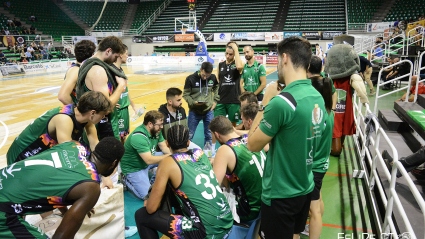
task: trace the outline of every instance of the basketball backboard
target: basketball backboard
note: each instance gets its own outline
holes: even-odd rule
[[[184,32],[190,32],[192,33],[197,31],[196,16],[196,15],[192,16],[186,17],[175,18],[175,27],[174,31],[177,33],[182,33],[182,29],[183,29],[187,30]]]

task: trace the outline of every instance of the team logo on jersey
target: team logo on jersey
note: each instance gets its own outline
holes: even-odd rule
[[[179,112],[177,118],[180,120],[182,118],[182,114],[180,113]]]
[[[322,109],[317,105],[319,104],[315,104],[315,107],[312,112],[312,123],[315,125],[320,124],[323,118],[323,113]]]
[[[153,145],[153,148],[151,150],[151,155],[155,155],[156,151],[156,145]]]
[[[229,74],[228,77],[224,76],[226,84],[227,83],[228,83],[232,82],[232,78]]]
[[[225,201],[224,202],[223,198],[221,198],[221,203],[217,202],[216,201],[217,205],[219,205],[221,207],[221,211],[225,211],[227,209],[227,205]]]
[[[124,124],[124,119],[119,119],[118,124],[119,122],[119,128],[124,128],[125,127]]]
[[[23,210],[21,204],[15,204],[10,206],[13,208],[14,208],[16,214],[20,214]]]
[[[254,68],[254,71],[257,72],[260,70],[258,68]]]
[[[224,69],[223,66],[220,70],[221,71],[225,70]]]
[[[196,81],[195,86],[199,86],[199,83],[197,82]]]
[[[248,70],[244,70],[244,73],[248,72],[246,71]]]
[[[214,83],[211,79],[208,83],[208,86],[212,86]]]
[[[254,80],[252,76],[251,76],[247,79],[252,83]]]

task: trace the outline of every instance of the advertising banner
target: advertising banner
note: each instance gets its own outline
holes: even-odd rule
[[[170,53],[170,56],[186,56],[186,53]]]
[[[333,40],[333,37],[342,35],[344,33],[341,31],[337,31],[339,32],[322,32],[322,40]]]
[[[394,25],[394,22],[381,22],[377,23],[369,23],[368,26],[368,32],[383,32],[387,29]]]
[[[263,41],[265,40],[265,33],[263,32],[249,32],[247,33],[231,33],[231,40],[249,40],[256,41],[254,40]]]
[[[2,38],[2,42],[5,47],[12,46],[16,45],[15,44],[15,42],[18,42],[18,44],[25,44],[25,38],[21,36],[3,36]]]
[[[206,56],[131,56],[133,57],[129,57],[127,61],[127,65],[131,65],[154,64],[162,64],[166,65],[175,64],[202,64],[203,62],[208,60]]]
[[[83,40],[88,40],[92,41],[97,47],[97,40],[95,36],[73,36],[73,41],[74,45],[79,42]]]
[[[212,33],[202,33],[206,41],[213,41],[214,39],[214,34]],[[199,41],[200,40],[198,36],[196,34],[195,36],[195,41]]]
[[[266,32],[265,35],[265,41],[277,41],[275,42],[283,40],[283,32]]]
[[[266,58],[266,64],[277,65],[278,63],[278,56],[271,56],[267,55]]]
[[[193,42],[194,40],[194,34],[175,34],[175,41],[178,42],[176,41],[187,42]]]
[[[293,36],[302,37],[302,32],[283,32],[283,38],[291,37]]]
[[[199,42],[198,47],[197,45],[196,54],[194,55],[199,56],[207,56],[208,54],[207,49],[204,42]]]
[[[214,42],[229,42],[231,39],[231,33],[214,33]]]
[[[264,60],[262,59],[265,57],[261,56],[254,56],[255,59],[258,63],[263,64],[264,64]]]
[[[321,38],[321,32],[319,31],[310,31],[312,32],[308,31],[310,32],[304,32],[302,33],[302,37],[307,39],[308,40],[320,40]]]
[[[91,35],[95,37],[105,37],[112,36],[121,37],[123,36],[122,32],[91,32]]]
[[[147,35],[146,38],[146,43],[173,43],[175,35],[174,34],[170,34],[168,35]]]
[[[25,73],[25,72],[22,66],[14,64],[15,65],[5,65],[0,67],[1,74],[4,76],[17,74],[21,74]]]

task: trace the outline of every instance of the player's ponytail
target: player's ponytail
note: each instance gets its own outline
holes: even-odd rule
[[[331,79],[328,77],[323,78],[320,76],[315,76],[311,78],[311,79],[313,87],[321,94],[323,98],[325,103],[325,107],[329,115],[331,114],[332,106],[332,86]]]

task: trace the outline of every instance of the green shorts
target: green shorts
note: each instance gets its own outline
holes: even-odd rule
[[[7,214],[4,212],[0,212],[0,238],[15,238],[20,239],[29,238],[44,239],[48,238],[46,234],[39,228],[31,225],[22,218],[22,216],[11,214]]]
[[[118,120],[119,136],[122,141],[129,133],[130,119],[128,107],[124,107],[126,108],[120,109],[118,111]]]
[[[233,123],[237,123],[240,119],[239,112],[240,108],[240,104],[217,104],[216,108],[214,110],[214,117],[221,115],[225,116],[228,115],[229,120]]]

